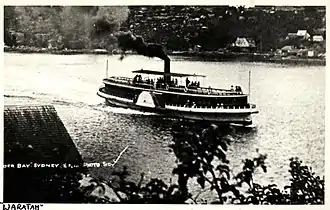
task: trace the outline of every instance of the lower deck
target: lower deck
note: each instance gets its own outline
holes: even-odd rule
[[[241,94],[233,95],[206,95],[186,93],[181,93],[179,92],[162,90],[146,88],[138,87],[127,85],[119,84],[108,82],[104,82],[103,92],[107,93],[114,96],[130,100],[133,100],[133,102],[136,102],[138,96],[144,91],[148,91],[153,93],[154,97],[162,108],[166,105],[181,107],[208,108],[213,109],[221,107],[225,109],[231,109],[236,107],[243,108],[249,108],[248,95]]]
[[[142,91],[133,98],[125,97],[119,94],[114,94],[111,92],[106,91],[106,88],[100,88],[98,95],[106,100],[110,105],[133,109],[142,111],[147,112],[151,112],[165,115],[170,117],[174,117],[183,118],[191,120],[203,120],[220,122],[227,123],[235,123],[247,125],[252,123],[251,114],[258,113],[256,106],[248,103],[239,105],[232,105],[208,106],[201,106],[186,104],[172,104],[165,101],[159,102],[162,98],[162,94],[157,94],[152,91],[148,90]]]

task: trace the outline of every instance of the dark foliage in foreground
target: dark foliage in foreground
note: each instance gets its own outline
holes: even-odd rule
[[[145,184],[142,184],[144,175],[142,173],[140,183],[135,183],[127,180],[128,173],[127,168],[113,174],[115,176],[119,178],[117,183],[112,182],[107,184],[113,189],[120,202],[125,203],[203,203],[224,204],[228,203],[239,204],[324,204],[324,180],[317,176],[297,158],[290,159],[290,165],[291,181],[290,185],[280,189],[275,185],[262,186],[254,182],[253,175],[256,169],[261,168],[264,172],[268,172],[265,163],[266,155],[261,154],[257,157],[253,159],[244,159],[243,164],[242,171],[235,175],[231,173],[229,162],[226,157],[226,152],[230,141],[227,136],[228,128],[220,128],[214,125],[209,126],[205,129],[201,129],[180,125],[174,135],[173,142],[170,146],[177,158],[177,165],[172,172],[177,178],[177,183],[168,185],[163,181],[159,179],[152,179]],[[188,183],[189,180],[196,180],[202,191],[216,192],[216,198],[210,201],[206,201],[202,199],[198,199],[199,194],[193,195],[189,192]],[[108,202],[94,196],[90,202]],[[248,190],[243,190],[242,185],[248,186]]]

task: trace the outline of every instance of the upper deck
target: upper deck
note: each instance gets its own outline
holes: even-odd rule
[[[163,91],[182,94],[190,94],[202,96],[216,97],[219,96],[246,96],[239,87],[239,90],[229,89],[221,89],[208,87],[200,87],[196,84],[197,85],[191,85],[187,87],[182,85],[178,85],[174,83],[168,84],[161,82],[157,82],[157,83],[152,80],[148,79],[135,80],[131,78],[125,77],[118,77],[112,76],[104,79],[104,84],[115,84],[129,86],[133,88],[151,89],[156,90],[163,92]]]

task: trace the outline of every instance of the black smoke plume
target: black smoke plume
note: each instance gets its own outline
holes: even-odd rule
[[[162,45],[154,43],[146,43],[142,37],[140,36],[135,36],[129,31],[127,32],[120,32],[114,35],[117,37],[118,42],[118,46],[122,51],[123,52],[121,58],[122,59],[124,58],[125,54],[126,51],[131,50],[136,52],[140,55],[146,56],[149,57],[157,57],[165,61],[171,60],[170,59],[167,54]]]
[[[115,40],[117,45],[120,49],[122,51],[121,60],[125,57],[127,51],[134,51],[140,55],[151,57],[157,57],[167,62],[171,61],[162,45],[154,43],[146,43],[141,36],[136,36],[130,31],[123,31],[120,27],[124,21],[128,16],[129,10],[122,7],[99,7],[93,19],[93,26],[92,37],[101,37],[105,38],[109,40]]]
[[[110,22],[104,19],[97,19],[94,23],[93,25],[94,29],[92,32],[92,36],[103,36],[108,35],[110,31],[116,31],[118,26],[116,22]]]
[[[123,17],[128,17],[128,10],[120,8],[110,10],[105,8],[99,8],[98,14],[94,20],[93,29],[94,27],[94,35],[110,40],[115,40],[116,44],[121,50],[121,55],[120,60],[123,60],[126,54],[126,51],[130,50],[134,51],[140,55],[151,57],[157,57],[164,60],[164,73],[170,73],[170,59],[167,54],[162,45],[154,43],[146,43],[141,36],[136,36],[130,31],[121,29],[120,27],[123,22],[123,18],[119,18],[116,16]],[[164,75],[165,83],[169,83],[171,80],[171,76],[168,74]]]

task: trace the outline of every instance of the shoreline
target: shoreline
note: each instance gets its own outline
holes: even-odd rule
[[[167,55],[173,56],[177,56],[185,58],[188,60],[207,61],[216,61],[231,62],[235,61],[242,62],[260,62],[269,63],[286,64],[303,65],[307,65],[326,66],[326,58],[310,58],[288,57],[276,57],[269,53],[256,53],[222,52],[195,52],[183,51],[181,52],[172,52]],[[62,50],[54,49],[41,48],[29,47],[19,47],[15,48],[11,47],[4,47],[4,53],[38,53],[45,54],[68,55],[86,54],[105,55],[120,55],[120,52],[109,52],[105,50],[93,49],[66,49]],[[136,55],[136,53],[126,52],[126,55]]]

